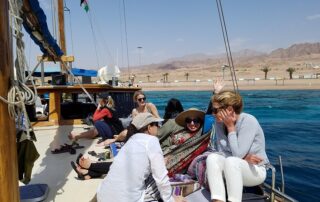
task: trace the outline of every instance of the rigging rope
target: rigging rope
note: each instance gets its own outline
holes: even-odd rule
[[[85,93],[89,98],[91,102],[95,104],[97,108],[97,105],[93,98],[91,96],[86,89],[85,89],[80,80],[78,77],[75,77],[75,76],[72,72],[69,66],[67,65],[66,64],[64,61],[60,60],[60,62],[62,65],[64,69],[66,69],[73,78],[76,78],[76,79],[78,83],[76,84],[80,85],[80,86]]]
[[[119,10],[120,27],[120,35],[121,51],[121,65],[124,66],[124,56],[123,49],[124,51],[123,38],[123,33],[122,31],[123,27],[121,8],[121,2],[120,0],[118,5],[119,7],[118,11]],[[121,66],[118,64],[117,64],[117,65]]]
[[[227,30],[225,22],[221,0],[216,0],[218,12],[219,14],[220,23],[223,35],[224,42],[226,50],[227,57],[229,69],[230,69],[231,77],[233,84],[234,91],[237,93],[239,92],[236,76],[235,71],[231,50],[229,42]]]
[[[10,15],[12,19],[10,22],[10,26],[12,30],[13,35],[16,40],[16,56],[14,68],[15,75],[11,77],[11,87],[8,92],[7,99],[0,96],[0,100],[8,104],[8,109],[9,117],[13,119],[15,118],[17,121],[22,120],[25,129],[26,127],[27,137],[30,137],[30,130],[32,130],[31,124],[27,114],[25,104],[29,105],[33,105],[35,102],[37,92],[33,80],[31,82],[35,90],[35,94],[25,83],[26,82],[25,75],[25,71],[28,66],[25,54],[25,45],[23,40],[23,36],[22,27],[23,20],[20,16],[20,11],[24,1],[18,0],[10,0],[9,3]],[[16,124],[19,126],[21,124]]]
[[[71,21],[72,23],[71,14],[71,10],[67,7],[66,2],[65,0],[64,11],[65,11],[69,13],[69,25],[70,33],[71,43],[72,55],[74,55],[74,51],[73,38],[72,25]]]
[[[124,16],[125,32],[126,46],[127,59],[128,71],[128,78],[130,81],[130,66],[129,57],[128,44],[127,29],[126,14],[126,12],[125,1],[123,0],[123,4]]]
[[[53,35],[56,39],[57,37],[57,28],[56,21],[57,23],[56,16],[56,1],[52,0],[51,1],[51,9],[52,15],[51,14],[52,21],[52,25]]]
[[[96,18],[94,14],[96,12],[91,12],[92,18],[91,18],[93,23],[94,22],[99,35],[103,37],[100,38],[102,39],[102,43],[98,43],[98,45],[102,45],[102,48],[105,48],[110,60],[111,60],[111,64],[115,64],[115,60],[113,55],[112,55],[110,50],[105,40],[103,32],[101,30],[99,25],[97,21],[93,20],[96,19]],[[93,28],[93,24],[92,22],[92,26]],[[91,10],[93,10],[92,8]],[[94,29],[93,30],[94,32]]]
[[[91,11],[87,12],[87,15],[90,23],[90,27],[92,32],[94,43],[95,52],[97,61],[97,66],[100,67],[98,55],[96,43],[97,42],[93,27],[92,22],[91,12],[89,12]]]

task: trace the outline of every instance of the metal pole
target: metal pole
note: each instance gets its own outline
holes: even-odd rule
[[[45,62],[41,61],[41,86],[44,86],[44,63]]]
[[[225,76],[225,71],[226,67],[230,67],[228,65],[224,65],[222,66],[223,76],[223,81]]]
[[[20,197],[19,198],[18,172],[17,153],[15,127],[14,120],[10,119],[8,111],[8,106],[4,101],[0,101],[0,168],[0,201],[7,202],[18,202]],[[13,76],[13,63],[12,38],[11,33],[9,27],[9,13],[8,15],[9,8],[7,0],[0,0],[0,87],[0,96],[7,98],[8,91],[10,86],[10,77]]]
[[[143,47],[139,46],[137,47],[139,52],[138,51],[139,57],[139,67],[141,67],[141,51]]]

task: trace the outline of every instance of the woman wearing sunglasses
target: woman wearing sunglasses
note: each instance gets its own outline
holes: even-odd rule
[[[177,197],[173,196],[172,189],[167,175],[168,171],[166,169],[162,151],[157,137],[158,123],[164,119],[156,118],[149,113],[139,113],[133,120],[128,128],[127,141],[114,159],[107,176],[105,178],[100,185],[97,191],[97,200],[106,202],[111,201],[123,202],[134,201],[141,202],[145,201],[146,180],[151,174],[156,183],[157,187],[160,193],[162,200],[166,202],[179,202],[186,201],[181,197]]]
[[[242,192],[243,186],[255,186],[263,183],[266,177],[266,170],[265,165],[269,163],[265,148],[265,139],[263,131],[259,123],[255,117],[249,114],[242,112],[243,104],[241,96],[239,94],[232,91],[224,91],[217,94],[212,97],[212,112],[216,119],[215,130],[216,128],[216,133],[214,143],[212,146],[213,153],[208,156],[206,161],[207,165],[207,177],[212,199],[214,201],[226,201],[225,185],[228,192],[228,201],[241,201],[242,197]]]
[[[147,102],[145,94],[144,95],[143,91],[136,91],[134,94],[133,99],[136,104],[137,107],[132,110],[132,117],[136,117],[135,116],[140,113],[144,113],[148,112],[152,114],[154,117],[159,118],[160,118],[158,111],[156,107],[153,103]]]
[[[158,111],[156,107],[153,103],[147,102],[146,103],[146,99],[147,99],[143,91],[136,91],[133,96],[133,99],[136,104],[137,107],[133,109],[131,114],[132,118],[133,118],[139,114],[140,113],[145,113],[147,112],[153,115],[154,117],[159,118],[160,118]],[[114,142],[119,141],[124,141],[126,138],[127,133],[127,129],[124,129],[124,130],[117,134],[112,138],[99,143],[97,146],[106,146]]]
[[[195,108],[191,108],[187,110],[182,112],[174,119],[169,119],[159,130],[158,135],[160,139],[161,146],[164,152],[165,157],[167,162],[167,168],[169,171],[169,176],[179,173],[187,168],[191,161],[198,155],[206,150],[209,140],[211,131],[205,134],[202,133],[204,121],[205,113]]]

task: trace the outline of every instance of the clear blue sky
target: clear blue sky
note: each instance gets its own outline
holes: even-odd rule
[[[125,0],[128,47],[129,61],[131,66],[161,62],[171,58],[180,57],[185,55],[201,53],[208,54],[218,54],[224,52],[223,40],[215,0]],[[222,3],[232,52],[244,49],[251,49],[259,51],[268,52],[277,48],[286,48],[295,43],[314,42],[320,42],[320,0],[223,0]],[[117,63],[122,67],[127,65],[127,55],[124,25],[122,0],[88,0],[90,9],[88,14],[80,5],[80,0],[64,0],[71,13],[65,12],[65,24],[68,55],[74,55],[76,60],[73,67],[92,69],[97,67]],[[34,45],[26,36],[26,54],[31,66],[35,66],[35,56],[40,54],[39,48]],[[47,15],[49,28],[53,34],[51,3],[49,0],[40,0],[40,4]],[[143,48],[138,49],[139,45]],[[97,58],[95,49],[97,49]]]

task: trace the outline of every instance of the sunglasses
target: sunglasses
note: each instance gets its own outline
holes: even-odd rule
[[[216,114],[222,109],[224,108],[222,107],[214,108],[213,106],[212,110],[212,114]]]
[[[199,118],[192,119],[190,118],[186,118],[185,121],[188,125],[189,124],[192,122],[195,124],[197,124],[201,123],[201,119]]]
[[[159,123],[158,122],[154,122],[149,124],[151,125],[149,126],[154,126],[159,127]]]
[[[146,97],[141,98],[137,99],[140,103],[143,99],[144,102],[146,99]]]

